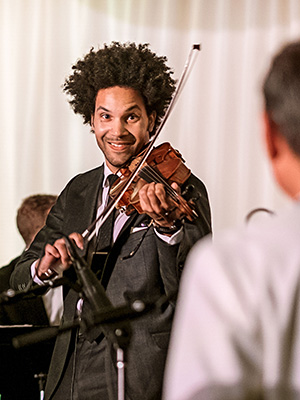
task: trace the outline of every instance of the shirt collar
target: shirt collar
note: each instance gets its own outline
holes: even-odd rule
[[[108,183],[107,177],[112,174],[114,173],[109,169],[109,168],[105,162],[104,164],[104,174],[103,185],[102,183],[103,188],[109,186],[109,181]]]

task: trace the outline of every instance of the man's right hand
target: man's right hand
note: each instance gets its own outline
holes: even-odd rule
[[[37,264],[37,275],[41,280],[49,279],[56,275],[60,272],[67,270],[72,264],[69,252],[67,248],[66,243],[64,238],[60,238],[55,241],[53,245],[47,244],[45,247],[45,254],[41,260]],[[81,234],[75,232],[71,234],[70,233],[69,238],[74,241],[78,248],[83,249],[84,245],[84,240]]]

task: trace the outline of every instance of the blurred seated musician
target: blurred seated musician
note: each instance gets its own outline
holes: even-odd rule
[[[40,326],[49,325],[59,325],[62,312],[62,292],[61,288],[50,289],[43,297],[35,296],[29,299],[23,299],[11,304],[0,304],[0,325],[22,325],[27,324]],[[16,221],[19,232],[25,243],[24,253],[27,251],[37,233],[45,224],[49,211],[56,202],[58,196],[47,194],[36,194],[25,198],[17,211]],[[0,268],[0,293],[7,291],[10,287],[10,277],[21,257],[20,255],[9,262],[9,264]]]
[[[268,157],[276,180],[282,190],[292,201],[286,209],[274,214],[267,211],[268,217],[254,221],[239,229],[231,230],[214,237],[214,243],[202,242],[194,246],[190,254],[182,277],[169,351],[165,379],[164,400],[246,400],[277,399],[291,400],[300,399],[300,193],[300,41],[283,46],[273,59],[263,85],[264,100],[263,133]]]

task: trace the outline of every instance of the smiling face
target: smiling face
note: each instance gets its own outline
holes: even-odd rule
[[[92,117],[92,127],[95,133],[97,142],[105,157],[107,165],[114,174],[125,163],[133,156],[137,155],[148,141],[155,122],[155,111],[148,116],[146,110],[142,97],[134,89],[121,87],[117,86],[99,90],[95,102],[95,111]]]

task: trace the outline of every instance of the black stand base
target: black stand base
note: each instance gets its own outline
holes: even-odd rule
[[[0,388],[1,400],[40,400],[40,393],[39,380],[34,375],[47,374],[53,349],[55,339],[35,344],[36,345],[16,350],[11,343],[13,337],[38,330],[40,327],[18,326],[0,326]]]

